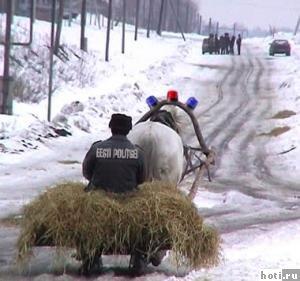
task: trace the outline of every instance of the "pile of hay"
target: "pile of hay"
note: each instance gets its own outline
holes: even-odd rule
[[[137,249],[150,255],[158,249],[171,249],[175,254],[178,266],[184,264],[194,268],[214,266],[219,262],[219,237],[217,232],[212,228],[203,225],[203,221],[192,202],[175,187],[169,184],[160,182],[153,182],[141,185],[139,190],[126,196],[106,193],[97,191],[87,193],[83,191],[84,186],[80,183],[67,183],[58,185],[48,190],[24,208],[24,218],[21,225],[21,232],[18,241],[18,256],[20,261],[24,261],[31,255],[33,246],[56,246],[59,250],[67,248],[75,248],[80,259],[85,255],[92,257],[99,251],[104,254],[128,254]]]

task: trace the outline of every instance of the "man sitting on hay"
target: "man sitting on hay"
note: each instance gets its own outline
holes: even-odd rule
[[[132,128],[132,117],[122,114],[113,114],[109,123],[109,127],[111,130],[112,136],[108,139],[104,141],[95,142],[88,151],[83,162],[83,175],[89,182],[86,191],[101,189],[107,192],[118,193],[122,193],[131,192],[135,190],[139,184],[143,183],[145,179],[144,158],[142,150],[130,142],[126,136]],[[135,272],[139,272],[147,266],[147,259],[139,252],[135,252],[131,254],[130,265]],[[149,258],[150,262],[157,267],[161,262],[163,255],[159,252]],[[89,263],[91,268],[102,265],[101,256],[97,256]]]

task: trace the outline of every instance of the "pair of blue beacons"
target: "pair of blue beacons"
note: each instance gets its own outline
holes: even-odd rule
[[[193,110],[197,107],[198,103],[198,101],[197,99],[193,97],[189,97],[185,104],[186,104],[187,107]],[[146,102],[150,108],[151,108],[155,107],[158,103],[158,99],[154,96],[149,96],[146,100]],[[168,101],[174,101],[172,102],[178,101],[178,96],[177,92],[173,91],[169,91],[167,97]]]

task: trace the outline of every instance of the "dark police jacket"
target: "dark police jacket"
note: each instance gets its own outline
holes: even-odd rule
[[[84,160],[82,168],[83,170],[83,176],[90,181],[87,191],[93,189],[101,188],[106,191],[118,193],[130,191],[137,187],[137,185],[143,182],[145,178],[144,163],[144,159],[143,152],[129,141],[126,136],[118,135],[115,135],[104,141],[95,142],[87,153]]]

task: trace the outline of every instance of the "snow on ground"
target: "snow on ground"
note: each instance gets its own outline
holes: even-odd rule
[[[282,177],[287,177],[293,180],[299,180],[300,174],[300,167],[299,163],[300,151],[299,141],[300,127],[299,111],[300,105],[300,68],[299,64],[300,60],[300,46],[298,45],[299,37],[292,36],[291,34],[277,34],[275,38],[287,39],[291,45],[291,57],[286,57],[283,55],[277,55],[276,58],[270,58],[270,60],[276,62],[272,64],[273,68],[272,81],[272,87],[274,90],[274,97],[275,99],[272,105],[273,115],[269,117],[273,119],[271,124],[275,127],[288,127],[291,129],[280,136],[272,138],[267,147],[269,155],[268,160],[274,167],[277,173],[282,174]],[[253,41],[262,46],[265,50],[266,56],[268,53],[268,45],[272,40],[272,38],[267,38],[263,39],[258,39]],[[275,115],[284,111],[290,111],[291,115],[275,118]],[[270,127],[268,131],[272,131]]]
[[[190,281],[194,280],[199,281],[220,281],[235,280],[239,281],[243,280],[252,281],[256,281],[261,280],[261,272],[266,272],[266,269],[274,269],[274,273],[280,271],[282,268],[299,269],[300,265],[300,253],[296,249],[300,241],[299,226],[299,221],[296,222],[264,226],[259,229],[250,229],[238,231],[234,233],[223,235],[223,260],[219,266],[213,269],[192,272],[184,278],[178,278],[170,277],[167,281],[179,280]]]
[[[104,62],[105,31],[92,27],[87,30],[89,51],[93,54],[86,57],[92,73],[96,79],[83,87],[70,83],[57,82],[58,87],[53,95],[52,123],[47,122],[47,100],[46,96],[37,103],[14,102],[14,116],[0,116],[0,218],[16,212],[26,203],[44,190],[45,186],[53,184],[58,181],[72,179],[81,180],[81,162],[92,141],[105,138],[110,134],[107,130],[108,121],[112,113],[120,111],[132,115],[135,121],[147,110],[145,99],[148,95],[164,96],[169,88],[177,88],[183,101],[196,92],[200,103],[199,107],[204,108],[213,101],[205,92],[209,82],[221,78],[219,69],[226,66],[230,59],[226,56],[201,56],[201,37],[192,34],[185,43],[180,37],[171,36],[159,37],[154,34],[147,40],[144,31],[139,33],[139,40],[134,42],[132,30],[127,33],[126,50],[125,56],[120,53],[121,43],[120,29],[115,27],[112,32],[110,58],[109,62]],[[295,245],[300,243],[300,223],[290,222],[255,227],[223,235],[223,262],[215,269],[192,272],[184,278],[169,277],[165,280],[258,280],[261,268],[300,268],[300,259],[299,252],[295,251]],[[269,160],[276,168],[276,172],[292,178],[299,178],[300,170],[300,147],[299,134],[300,126],[299,109],[300,95],[299,64],[300,54],[299,39],[289,36],[293,48],[291,57],[273,59],[274,74],[272,84],[276,98],[273,105],[274,115],[283,110],[290,110],[297,113],[288,118],[271,120],[274,126],[290,126],[290,131],[275,138],[271,137],[268,146]],[[203,190],[195,202],[200,208],[218,208],[225,199],[227,207],[239,207],[246,203],[252,206],[254,210],[258,200],[234,192],[226,194],[216,194]],[[79,26],[73,23],[72,27],[64,27],[62,43],[78,46],[79,41]],[[248,39],[260,51],[268,49],[268,44],[273,38]],[[36,22],[36,29],[45,35],[45,30],[51,31],[48,23]],[[63,128],[73,136],[58,137],[52,128]],[[197,83],[188,83],[195,70],[199,71]],[[39,40],[44,41],[45,37],[36,35],[35,47],[38,49]],[[271,211],[274,206],[269,202],[259,202]],[[278,154],[291,148],[295,147],[291,152]],[[201,71],[194,66],[202,66]]]
[[[291,181],[299,180],[300,176],[300,167],[299,163],[300,151],[299,141],[300,127],[299,111],[300,105],[300,56],[299,36],[293,36],[292,34],[278,33],[274,37],[258,38],[253,38],[248,41],[257,49],[264,52],[267,59],[271,61],[273,70],[271,78],[271,86],[274,90],[272,109],[273,115],[269,115],[270,119],[260,128],[262,133],[269,133],[275,128],[289,127],[289,130],[285,133],[276,137],[272,137],[267,145],[268,157],[267,161],[274,169],[277,175],[281,175],[291,179]],[[287,57],[284,55],[276,55],[276,57],[268,57],[269,44],[275,39],[287,39],[291,46],[291,56]],[[285,111],[291,111],[287,116],[276,117],[276,114]]]

